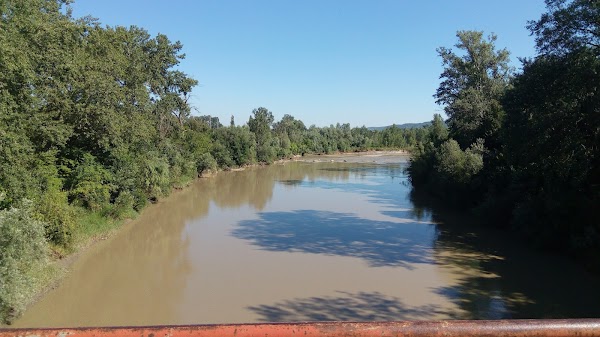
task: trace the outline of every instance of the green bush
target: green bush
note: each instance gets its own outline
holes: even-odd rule
[[[291,143],[290,148],[291,153],[294,155],[298,155],[302,153],[298,144],[296,143]]]
[[[162,157],[165,157],[168,161],[170,173],[170,185],[179,188],[185,186],[195,175],[195,161],[187,159],[183,152],[184,151],[183,147],[179,147],[176,142],[166,141],[161,147]]]
[[[225,169],[233,167],[235,164],[228,149],[224,145],[220,143],[214,143],[211,152],[212,157],[216,160],[218,166]]]
[[[72,206],[68,204],[67,193],[60,191],[49,191],[43,195],[38,201],[35,207],[40,216],[40,220],[44,222],[45,226],[45,237],[53,244],[67,250],[72,249],[73,239],[73,235],[76,224],[75,219],[76,215]]]
[[[440,175],[441,174],[444,179],[453,184],[465,185],[469,183],[472,177],[483,168],[483,162],[482,155],[478,153],[470,148],[465,151],[462,151],[457,141],[451,139],[441,144],[437,154],[437,165],[436,169]]]
[[[178,165],[174,166],[170,166],[169,173],[170,181],[169,185],[176,187],[180,187],[184,184],[182,182],[186,180],[182,171],[182,167]]]
[[[138,212],[142,210],[147,204],[148,202],[148,198],[146,194],[145,194],[143,190],[138,188],[132,191],[132,194],[134,201],[132,206],[134,210]]]
[[[147,158],[145,158],[142,170],[142,183],[147,196],[151,199],[158,199],[158,198],[169,194],[171,186],[171,182],[169,165],[166,159],[157,155],[156,153],[150,153]]]
[[[110,214],[111,217],[117,219],[123,219],[128,217],[132,215],[134,207],[136,200],[134,196],[131,192],[127,191],[122,191],[117,197],[114,202],[111,209]]]
[[[483,155],[486,151],[482,140],[479,140],[464,151],[460,147],[457,141],[450,139],[436,146],[434,138],[427,143],[416,146],[412,153],[410,164],[407,170],[412,184],[416,188],[423,188],[429,193],[440,197],[456,206],[464,207],[472,202],[473,190],[478,188],[478,180],[475,179],[483,168]]]
[[[86,153],[74,171],[71,180],[71,189],[70,194],[74,199],[75,203],[85,207],[93,211],[97,211],[109,204],[111,187],[110,183],[111,177],[111,173],[96,161],[95,157],[88,153]]]
[[[219,139],[223,141],[230,154],[232,159],[237,166],[243,166],[256,162],[256,148],[255,150],[256,143],[254,134],[246,127],[233,127],[231,128],[223,129],[224,131]]]
[[[433,143],[430,142],[425,144],[418,144],[411,153],[410,164],[407,170],[411,182],[414,187],[424,187],[426,188],[435,177],[434,171],[434,167],[436,163],[435,149]]]
[[[43,267],[48,249],[45,234],[44,224],[33,216],[31,202],[25,200],[19,206],[0,211],[0,319],[8,323],[21,314],[40,283],[36,275]]]
[[[127,190],[132,191],[142,187],[141,178],[141,161],[139,160],[140,154],[123,148],[119,148],[112,152],[111,165],[110,169],[113,173],[113,183],[116,190],[122,191]]]
[[[205,172],[211,171],[215,171],[217,168],[217,161],[212,157],[210,153],[205,153],[201,155],[200,156],[197,162],[197,172],[199,175]]]
[[[270,143],[266,144],[263,144],[257,145],[256,150],[257,161],[263,163],[272,163],[273,161],[276,157],[277,151],[275,147]]]

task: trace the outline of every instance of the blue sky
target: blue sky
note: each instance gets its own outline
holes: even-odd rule
[[[182,41],[186,57],[178,68],[200,81],[193,93],[192,103],[198,114],[218,116],[223,124],[228,124],[232,114],[238,124],[245,123],[254,108],[265,106],[279,119],[285,114],[290,114],[310,125],[324,126],[338,122],[349,122],[353,126],[380,126],[398,123],[427,121],[443,109],[436,105],[432,96],[440,82],[441,62],[435,50],[441,46],[452,47],[456,42],[456,30],[480,30],[498,35],[497,47],[509,49],[515,67],[519,65],[517,58],[534,56],[534,41],[525,27],[527,21],[538,19],[545,9],[543,0],[508,0],[498,1],[476,0],[428,1],[344,0],[208,0],[204,1],[184,0],[76,0],[72,6],[76,17],[91,15],[105,25],[140,26],[153,34],[164,33],[173,41]]]

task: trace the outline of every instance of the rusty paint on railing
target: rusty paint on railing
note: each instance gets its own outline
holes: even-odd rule
[[[216,325],[158,326],[134,327],[69,328],[35,329],[0,329],[0,337],[90,337],[94,336],[103,337],[240,337],[337,337],[345,336],[360,337],[399,337],[444,336],[448,337],[499,336],[527,337],[538,336],[556,337],[569,336],[579,336],[600,337],[600,319],[566,319],[564,320],[508,320],[478,321],[409,321],[387,322],[333,322],[311,323],[283,323]]]

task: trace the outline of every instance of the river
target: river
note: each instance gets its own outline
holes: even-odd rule
[[[567,259],[530,250],[506,233],[471,225],[462,217],[430,209],[414,199],[404,171],[408,157],[396,155],[321,157],[233,172],[222,172],[213,177],[200,179],[192,185],[149,207],[113,237],[101,242],[82,254],[58,287],[49,292],[14,323],[14,327],[102,326],[341,320],[362,321],[418,319],[473,319],[600,317],[600,290],[598,280]]]

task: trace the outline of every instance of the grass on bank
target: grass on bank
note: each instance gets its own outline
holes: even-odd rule
[[[65,274],[65,258],[81,250],[100,238],[110,235],[120,228],[126,219],[136,217],[138,213],[132,209],[119,213],[117,217],[111,216],[111,209],[106,209],[99,211],[89,211],[82,207],[69,206],[74,216],[75,225],[70,235],[70,244],[66,246],[51,243],[47,240],[45,224],[37,219],[31,202],[26,200],[20,206],[0,211],[0,322],[9,325],[25,311],[26,307],[36,300],[42,293],[54,285]]]

